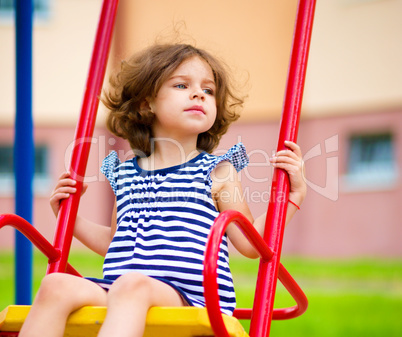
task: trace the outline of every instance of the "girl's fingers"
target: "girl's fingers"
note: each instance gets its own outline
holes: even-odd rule
[[[67,185],[72,186],[76,185],[76,181],[70,178],[63,178],[58,181],[57,185],[61,186],[65,186]]]
[[[59,177],[58,180],[59,180],[70,177],[70,172],[66,171],[67,172],[63,172]]]
[[[285,141],[285,146],[289,149],[285,149],[277,152],[276,155],[271,158],[270,157],[270,161],[275,168],[282,169],[288,173],[290,181],[290,192],[294,193],[298,193],[305,196],[306,186],[304,175],[305,173],[304,169],[304,165],[302,153],[300,147],[296,143],[289,141]]]
[[[50,198],[50,203],[52,207],[54,206],[58,208],[59,204],[62,200],[66,199],[71,195],[68,193],[62,193],[55,195]]]
[[[70,173],[69,172],[65,172],[61,175],[60,175],[59,179],[55,187],[53,192],[63,187],[70,186],[74,186],[76,185],[76,181],[70,178]]]
[[[57,215],[59,210],[60,202],[64,199],[68,198],[72,194],[77,192],[76,184],[77,184],[75,180],[71,178],[70,172],[63,172],[60,176],[54,189],[50,197],[50,204],[53,211],[57,218]],[[87,190],[87,184],[84,184],[82,194]]]
[[[300,165],[296,165],[288,163],[283,162],[281,163],[273,163],[273,166],[276,168],[285,170],[289,175],[297,175],[302,173],[302,169]]]
[[[299,145],[291,141],[286,141],[284,142],[285,146],[286,146],[299,155],[301,155],[302,154]]]
[[[54,189],[51,194],[51,202],[55,201],[59,201],[61,200],[69,197],[69,195],[76,192],[76,188],[74,186],[76,185],[76,181],[70,178],[67,178],[71,175],[67,172],[64,172],[60,177]]]
[[[74,193],[76,192],[76,188],[75,187],[63,186],[58,188],[53,191],[52,195],[54,195],[62,193],[62,194],[65,193]]]
[[[299,168],[302,167],[303,163],[301,159],[298,157],[282,155],[279,156],[270,158],[270,161],[274,167],[277,167],[281,165],[289,165],[294,166]]]
[[[289,173],[287,174],[294,175],[298,175],[303,174],[303,163],[301,150],[299,146],[295,143],[290,141],[285,141],[285,144],[289,149],[278,151],[276,155],[270,159],[273,166],[277,168],[283,169]]]
[[[281,154],[283,155],[275,156],[270,159],[272,163],[291,163],[296,165],[300,163],[301,161],[301,159],[299,157],[295,157],[290,155],[285,155]]]
[[[273,157],[271,161],[271,162],[276,163],[283,162],[292,163],[295,165],[301,165],[303,164],[302,159],[302,153],[300,148],[296,143],[288,141],[285,141],[285,145],[289,147],[289,149],[282,150],[277,152]]]
[[[295,158],[297,157],[300,158],[302,157],[302,153],[300,148],[296,143],[288,141],[285,141],[285,144],[289,149],[282,150],[277,152],[276,155],[277,156],[283,155],[292,156]]]

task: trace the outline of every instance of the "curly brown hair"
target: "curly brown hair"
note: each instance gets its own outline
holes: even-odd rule
[[[195,56],[199,57],[207,62],[211,68],[213,73],[216,87],[217,116],[215,122],[211,128],[198,136],[197,145],[199,149],[210,153],[218,144],[223,134],[225,134],[230,124],[239,118],[238,110],[243,104],[243,98],[235,94],[229,80],[229,75],[225,65],[206,51],[187,44],[156,44],[133,56],[130,60],[122,62],[120,72],[110,78],[111,87],[109,92],[105,92],[102,101],[109,110],[107,121],[107,127],[112,133],[129,141],[131,148],[135,151],[140,151],[149,157],[151,153],[152,126],[154,115],[149,109],[143,109],[146,98],[155,98],[161,86],[182,63],[182,62]]]

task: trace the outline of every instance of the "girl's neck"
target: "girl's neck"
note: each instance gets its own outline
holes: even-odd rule
[[[141,158],[140,163],[141,168],[148,170],[154,170],[161,169],[178,165],[182,164],[194,158],[200,153],[197,149],[196,145],[196,141],[180,142],[176,140],[169,138],[156,138],[153,142],[153,147],[152,152],[150,156],[146,158]]]

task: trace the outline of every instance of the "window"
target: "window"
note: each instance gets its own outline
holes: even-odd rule
[[[47,20],[49,17],[50,8],[49,3],[50,0],[33,0],[34,18],[35,19],[43,20]],[[11,22],[14,18],[14,2],[17,0],[0,0],[0,18],[3,21],[7,21]]]
[[[347,168],[347,173],[345,177],[345,182],[348,188],[367,189],[382,189],[392,187],[395,183],[397,179],[397,166],[395,157],[395,153],[393,137],[391,133],[377,133],[379,134],[352,135],[349,139],[349,152]]]
[[[34,194],[48,194],[50,186],[50,180],[48,168],[48,147],[45,145],[40,145],[35,147],[34,155],[35,159],[34,166]],[[7,196],[14,194],[15,185],[14,187],[13,152],[13,145],[0,145],[0,195]]]

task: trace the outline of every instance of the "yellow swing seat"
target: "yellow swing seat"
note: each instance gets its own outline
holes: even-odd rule
[[[146,320],[146,327],[144,337],[184,337],[207,336],[215,336],[211,327],[206,308],[186,307],[179,307],[175,308],[167,307],[154,307],[149,310]],[[69,317],[67,321],[64,337],[96,337],[106,315],[106,307],[86,306],[72,313]],[[31,306],[15,305],[10,305],[0,312],[0,337],[3,337],[2,332],[18,332],[30,310]],[[227,315],[222,315],[226,327],[230,337],[249,337],[240,323],[236,318]]]

